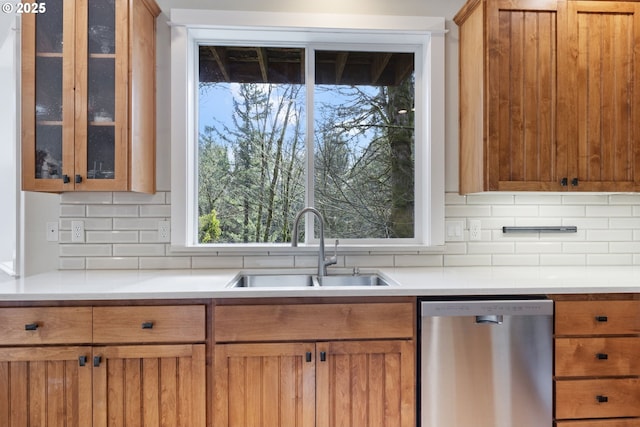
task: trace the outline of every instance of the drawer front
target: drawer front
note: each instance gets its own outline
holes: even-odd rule
[[[556,392],[556,419],[564,419],[632,417],[640,416],[640,380],[635,378],[627,379],[577,380],[559,380],[555,382]]]
[[[215,308],[214,321],[215,340],[219,342],[254,341],[287,341],[310,340],[412,338],[414,334],[414,305],[410,303],[364,303],[360,304],[314,304],[219,306]]]
[[[185,343],[205,341],[205,305],[200,305],[190,306],[151,306],[101,307],[94,307],[93,324],[93,342],[98,343],[159,343],[178,342]]]
[[[557,377],[570,376],[591,376],[595,377],[610,376],[623,376],[640,375],[640,337],[610,337],[608,338],[556,338],[555,343],[555,373]]]
[[[92,311],[91,307],[35,307],[31,308],[0,308],[0,345],[64,344],[91,343],[92,335]]]
[[[640,334],[640,301],[555,301],[555,335],[609,335]]]
[[[622,419],[618,420],[612,419],[607,420],[593,421],[565,421],[556,423],[556,427],[640,427],[640,420],[636,419]]]

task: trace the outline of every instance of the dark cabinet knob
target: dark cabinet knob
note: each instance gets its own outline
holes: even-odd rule
[[[608,360],[608,354],[604,353],[597,353],[596,356],[597,359],[600,360]]]
[[[565,177],[561,179],[560,184],[561,186],[566,187],[568,186],[568,179],[569,178]]]
[[[25,330],[28,331],[35,331],[37,330],[39,326],[38,323],[30,323],[25,325]]]
[[[608,317],[606,316],[596,316],[595,319],[598,323],[599,322],[603,323],[608,321]]]
[[[86,365],[87,360],[87,356],[81,356],[78,358],[79,362],[79,366],[83,367],[84,366]]]
[[[321,351],[323,352],[320,352],[320,360],[321,362],[325,362],[326,360],[326,356],[327,356],[325,351]]]
[[[597,394],[596,399],[599,403],[607,403],[608,401],[608,397],[603,395],[598,395]]]
[[[312,360],[312,353],[310,352],[306,352],[306,362],[311,362]]]
[[[579,181],[578,178],[573,178],[571,182],[571,185],[575,187],[577,187],[579,185]]]
[[[101,356],[95,356],[93,360],[93,366],[95,367],[99,367],[102,361],[102,360]]]
[[[75,177],[75,183],[81,183],[82,181],[82,176],[78,174],[76,174]]]
[[[155,322],[146,322],[142,323],[142,329],[153,329],[154,323]]]
[[[64,174],[62,177],[64,185],[65,184],[66,184],[70,183],[70,179],[68,175]]]

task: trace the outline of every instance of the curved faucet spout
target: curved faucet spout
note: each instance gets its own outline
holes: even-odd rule
[[[298,230],[299,222],[302,216],[307,213],[311,213],[318,219],[319,225],[320,237],[318,253],[318,276],[322,277],[327,274],[327,265],[337,264],[337,256],[335,255],[329,259],[325,259],[324,230],[324,219],[321,213],[316,209],[312,207],[306,207],[297,212],[295,217],[293,227],[293,232],[291,244],[293,248],[298,246]]]

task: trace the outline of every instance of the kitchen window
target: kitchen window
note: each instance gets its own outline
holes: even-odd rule
[[[176,248],[213,248],[218,251],[290,246],[294,215],[304,206],[314,206],[325,217],[325,239],[339,239],[341,248],[366,248],[422,247],[442,244],[444,183],[443,51],[444,21],[440,18],[353,16],[324,16],[299,14],[172,10],[172,246]],[[318,244],[317,226],[308,216],[301,234],[303,243]],[[254,24],[258,22],[272,22],[269,26]]]

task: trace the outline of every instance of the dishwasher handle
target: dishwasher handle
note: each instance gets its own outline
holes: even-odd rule
[[[503,323],[503,315],[479,315],[477,316],[476,317],[476,323],[479,324],[499,325]]]

